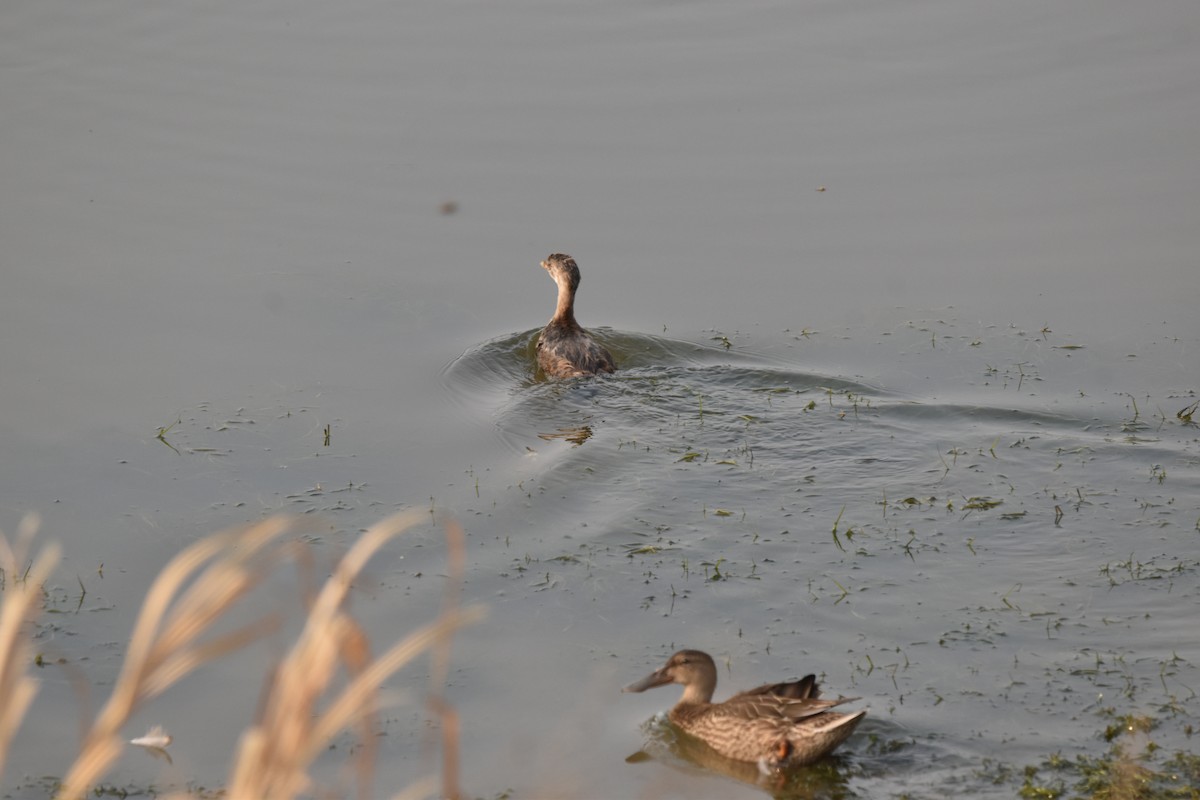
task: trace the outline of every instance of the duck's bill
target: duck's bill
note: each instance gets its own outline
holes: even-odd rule
[[[648,675],[644,678],[628,685],[623,688],[621,692],[632,693],[639,693],[651,688],[664,685],[672,681],[661,669]]]

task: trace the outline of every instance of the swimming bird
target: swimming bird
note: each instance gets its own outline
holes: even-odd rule
[[[684,685],[684,694],[668,715],[672,723],[725,757],[739,761],[755,763],[764,774],[810,763],[827,755],[848,738],[866,714],[865,710],[850,714],[836,713],[828,709],[860,698],[819,699],[819,687],[813,674],[798,681],[763,685],[737,694],[721,703],[711,702],[717,683],[717,669],[710,655],[697,650],[682,650],[672,655],[664,666],[642,679],[624,688],[624,692],[637,692],[672,683]]]
[[[600,372],[611,373],[617,368],[610,353],[593,339],[577,322],[574,315],[574,300],[581,278],[578,266],[571,256],[564,254],[551,254],[541,264],[558,286],[557,305],[553,316],[540,334],[537,346],[538,364],[548,377],[575,377],[593,375]]]

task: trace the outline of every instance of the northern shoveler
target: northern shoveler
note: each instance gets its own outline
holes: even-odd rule
[[[798,681],[764,685],[737,694],[722,703],[713,703],[712,698],[717,682],[717,669],[710,655],[696,650],[682,650],[672,655],[665,665],[641,680],[624,687],[623,692],[637,692],[672,683],[683,684],[683,696],[669,713],[669,718],[676,726],[727,758],[754,763],[765,773],[813,762],[830,753],[850,735],[866,714],[865,710],[850,714],[834,713],[828,709],[860,698],[819,699],[819,687],[813,674]]]

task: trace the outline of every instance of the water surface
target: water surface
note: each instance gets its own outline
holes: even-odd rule
[[[59,2],[19,3],[4,16],[0,79],[7,117],[0,159],[1,298],[0,530],[36,509],[66,549],[36,641],[71,670],[41,669],[42,690],[14,746],[3,788],[12,797],[42,797],[72,757],[81,704],[70,687],[81,674],[101,699],[115,677],[134,614],[156,570],[206,532],[287,510],[317,521],[305,534],[326,564],[364,527],[401,507],[462,520],[471,546],[464,595],[492,607],[488,622],[458,638],[448,697],[464,711],[464,784],[473,795],[763,796],[761,789],[686,761],[654,718],[676,699],[674,689],[623,697],[617,691],[683,645],[713,652],[725,690],[817,671],[831,693],[861,695],[872,714],[836,759],[789,790],[814,796],[1014,796],[1025,765],[1109,751],[1101,734],[1118,714],[1150,715],[1162,753],[1192,749],[1186,722],[1197,714],[1197,429],[1175,415],[1197,400],[1196,251],[1199,14],[1191,4],[780,4],[386,3],[153,6],[123,0],[86,9]],[[172,731],[173,767],[130,752],[109,778],[114,787],[220,786],[266,670],[286,645],[285,634],[184,682],[138,718]],[[376,562],[355,603],[379,648],[437,612],[445,575],[440,531],[432,524],[396,543]],[[616,354],[621,370],[593,380],[535,381],[531,348],[555,291],[537,262],[557,250],[576,256],[584,275],[577,313]],[[400,787],[429,771],[429,743],[419,701],[386,717],[378,785]],[[299,597],[282,579],[261,602],[295,611]],[[423,690],[419,667],[395,678],[394,689]]]

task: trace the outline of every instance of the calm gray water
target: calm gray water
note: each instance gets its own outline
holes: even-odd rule
[[[793,788],[798,796],[1015,796],[1023,769],[1055,754],[1103,756],[1112,715],[1149,715],[1162,752],[1189,751],[1200,686],[1200,436],[1175,413],[1196,402],[1200,361],[1196,276],[1200,198],[1200,12],[1194,3],[433,3],[72,3],[13,2],[0,15],[0,375],[0,531],[35,509],[66,550],[37,633],[39,649],[75,670],[47,669],[2,781],[8,797],[45,797],[75,752],[81,711],[71,674],[84,675],[98,705],[114,679],[137,607],[160,566],[203,534],[284,510],[315,518],[314,550],[331,559],[365,526],[399,508],[430,507],[465,524],[471,546],[464,595],[491,606],[488,622],[458,637],[448,697],[463,711],[463,784],[476,796],[758,797],[763,791],[680,758],[654,716],[677,699],[675,689],[622,697],[617,690],[684,645],[715,654],[725,690],[817,671],[831,694],[860,694],[872,713],[838,758]],[[288,643],[283,635],[192,677],[144,710],[131,737],[158,723],[174,734],[173,766],[130,751],[108,780],[118,788],[221,786],[267,669]],[[354,602],[379,648],[436,614],[445,580],[440,532],[430,525],[382,553]],[[574,254],[585,275],[577,313],[613,350],[622,369],[609,378],[537,383],[530,347],[555,298],[539,260],[555,250]],[[379,787],[402,787],[431,769],[424,710],[416,700],[385,717]],[[392,682],[419,697],[426,673],[418,666]],[[296,591],[278,585],[263,602],[296,607]]]

